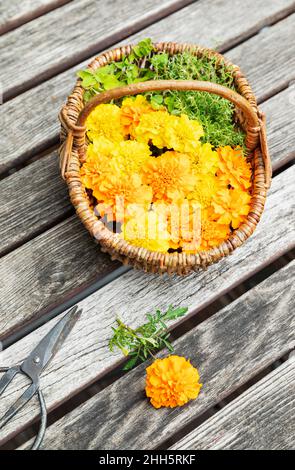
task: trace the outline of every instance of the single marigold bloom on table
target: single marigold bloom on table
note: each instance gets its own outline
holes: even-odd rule
[[[216,219],[219,224],[231,224],[232,228],[234,229],[238,228],[245,219],[249,212],[250,208],[251,197],[248,193],[243,190],[236,188],[238,189],[225,189],[218,191],[212,202],[212,206],[216,215]]]
[[[226,182],[224,184],[229,184],[234,188],[241,188],[245,190],[249,189],[251,186],[251,182],[252,174],[251,165],[246,159],[243,155],[243,151],[240,147],[232,148],[228,146],[217,149],[219,160],[217,175],[220,181]]]
[[[118,142],[124,139],[124,132],[123,128],[121,124],[121,110],[118,106],[111,104],[100,104],[90,113],[86,120],[87,137],[92,141],[93,141],[95,137],[102,136],[113,142]]]
[[[141,116],[146,113],[154,112],[154,110],[148,102],[145,97],[141,95],[137,95],[136,97],[129,97],[124,99],[122,103],[121,110],[121,123],[123,128],[126,135],[130,135],[134,138],[135,129],[138,125],[140,121]]]
[[[189,192],[193,190],[195,179],[191,172],[190,160],[188,156],[171,151],[168,151],[156,158],[150,158],[142,168],[143,183],[150,185],[153,191],[153,196],[154,200],[161,200],[171,202],[176,202],[184,198]]]
[[[155,408],[166,407],[172,408],[186,404],[189,400],[197,398],[202,386],[199,382],[199,374],[197,369],[193,367],[189,361],[182,357],[172,355],[166,358],[155,360],[146,370],[147,374],[146,379],[146,394],[150,399],[151,403]]]

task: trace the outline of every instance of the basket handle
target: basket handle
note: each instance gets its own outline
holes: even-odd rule
[[[265,131],[265,124],[263,120],[258,117],[256,109],[252,107],[248,100],[233,90],[218,84],[205,81],[175,80],[150,80],[152,81],[140,82],[131,84],[124,86],[111,89],[97,95],[90,99],[81,111],[79,115],[75,126],[77,130],[78,146],[79,149],[84,149],[85,143],[85,123],[87,118],[90,113],[97,105],[115,100],[123,97],[151,91],[179,90],[180,91],[202,91],[216,94],[230,101],[242,111],[246,119],[246,146],[250,151],[254,150],[257,146],[261,133]],[[262,157],[265,159],[266,179],[267,187],[269,185],[271,174],[270,158],[267,150]],[[80,131],[84,128],[84,132]]]

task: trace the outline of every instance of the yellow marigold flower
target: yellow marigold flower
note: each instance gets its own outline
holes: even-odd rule
[[[192,162],[194,170],[199,174],[205,175],[209,174],[214,176],[218,168],[219,163],[219,159],[218,154],[215,150],[212,149],[212,145],[209,143],[205,143],[200,146],[196,152],[191,155]]]
[[[150,142],[158,148],[162,148],[166,147],[182,153],[191,153],[196,152],[200,145],[199,139],[203,134],[203,129],[201,125],[198,121],[189,119],[187,115],[176,116],[168,114],[166,111],[161,110],[148,114],[143,114],[138,125],[135,130],[135,136],[137,140],[146,143]]]
[[[171,151],[169,151],[156,158],[150,158],[143,167],[142,171],[144,183],[150,185],[153,191],[154,200],[172,201],[176,202],[182,199],[193,189],[195,180],[191,173],[191,169],[189,157],[183,154]]]
[[[108,220],[124,221],[125,213],[127,211],[130,204],[142,204],[145,208],[151,203],[152,197],[152,191],[150,187],[142,184],[142,181],[140,175],[136,174],[125,176],[118,172],[106,174],[100,183],[94,189],[93,194],[99,203],[97,209],[101,216],[107,215]]]
[[[121,112],[121,123],[123,127],[125,134],[128,135],[128,134],[134,137],[135,128],[139,125],[140,119],[143,114],[148,113],[154,112],[154,110],[150,104],[143,95],[138,95],[135,97],[129,97],[124,99],[122,103]]]
[[[230,234],[230,229],[229,224],[222,224],[217,222],[212,207],[210,207],[202,210],[202,219],[201,232],[202,236],[201,240],[201,244],[199,247],[199,251],[204,250],[208,250],[218,245],[228,238]]]
[[[87,148],[87,153],[86,162],[82,167],[81,173],[89,178],[87,179],[83,177],[83,182],[86,186],[91,188],[99,182],[95,176],[104,174],[108,172],[120,172],[124,175],[138,173],[143,165],[150,156],[151,152],[147,144],[129,140],[128,141],[112,142],[105,138],[106,137],[95,137],[93,143],[89,144]],[[92,184],[89,179],[92,175]]]
[[[170,115],[168,125],[165,130],[165,146],[170,149],[183,153],[191,153],[195,152],[200,148],[200,144],[199,140],[204,134],[203,128],[199,122],[195,120],[190,120],[187,115],[182,114],[179,118],[178,116]]]
[[[195,184],[194,188],[192,192],[188,194],[187,198],[190,200],[194,200],[199,202],[202,207],[204,208],[210,205],[213,197],[221,187],[218,178],[209,173],[202,175],[197,173],[195,177]]]
[[[140,142],[149,143],[150,141],[154,145],[159,148],[163,148],[167,146],[167,142],[165,136],[166,130],[169,126],[170,120],[170,116],[167,111],[162,110],[160,111],[156,111],[152,113],[146,113],[141,116],[140,121],[138,125],[135,129],[135,138]]]
[[[134,245],[148,249],[152,251],[167,252],[170,246],[169,243],[170,235],[167,230],[167,224],[163,218],[158,215],[155,211],[143,211],[140,207],[137,213],[134,217],[129,219],[122,227],[122,232],[121,236],[127,241]],[[128,213],[132,213],[132,207]]]
[[[102,136],[113,142],[118,142],[124,139],[124,133],[120,118],[121,118],[121,109],[117,106],[113,104],[100,104],[91,112],[87,118],[86,123],[87,135],[92,142],[95,137]]]
[[[219,168],[217,172],[220,181],[224,181],[225,183],[230,185],[235,188],[241,187],[241,188],[246,190],[251,187],[251,179],[252,173],[250,164],[243,155],[242,149],[238,147],[236,148],[231,148],[230,146],[226,146],[217,149],[219,158]]]
[[[237,229],[245,219],[248,214],[250,209],[250,205],[251,197],[248,193],[243,190],[237,188],[235,189],[225,189],[218,191],[216,195],[213,200],[212,205],[216,214],[216,218],[219,224],[231,224],[232,228]]]
[[[166,358],[155,360],[146,370],[146,394],[150,399],[151,403],[155,408],[166,407],[172,408],[186,404],[189,400],[197,398],[202,386],[199,382],[200,377],[197,369],[186,359],[175,355],[172,355]]]

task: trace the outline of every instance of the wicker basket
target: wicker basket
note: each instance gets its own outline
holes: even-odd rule
[[[236,88],[239,93],[217,84],[201,81],[173,81],[169,80],[142,82],[110,90],[95,96],[84,107],[83,100],[84,91],[79,80],[60,113],[61,129],[60,165],[62,177],[66,180],[69,188],[70,197],[78,215],[89,232],[100,243],[102,251],[109,253],[112,258],[148,272],[185,275],[194,270],[204,269],[209,265],[232,253],[234,249],[242,245],[245,241],[254,231],[263,211],[266,197],[266,193],[271,181],[271,165],[267,145],[265,127],[265,117],[258,109],[255,97],[246,79],[243,75],[238,66],[232,64],[221,55],[214,51],[189,44],[165,43],[159,43],[154,45],[157,51],[163,51],[173,54],[188,50],[201,58],[203,54],[216,57],[219,63],[225,64],[233,75]],[[235,106],[237,120],[246,133],[246,145],[249,151],[253,169],[253,180],[251,204],[251,208],[246,220],[226,241],[208,251],[202,251],[196,254],[176,253],[166,254],[155,252],[130,244],[108,229],[95,215],[86,191],[81,182],[80,173],[80,166],[85,160],[86,147],[85,140],[85,120],[92,109],[101,103],[106,103],[113,99],[148,91],[169,89],[178,90],[193,90],[214,93],[231,101]],[[92,61],[89,66],[92,70],[110,63],[112,60],[120,61],[123,55],[129,55],[133,47],[129,45],[106,52]]]

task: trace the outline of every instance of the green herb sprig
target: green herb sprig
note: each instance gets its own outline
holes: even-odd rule
[[[81,85],[86,90],[84,94],[84,101],[86,102],[95,95],[105,90],[128,84],[145,81],[153,78],[154,74],[149,68],[145,67],[145,65],[149,60],[154,48],[151,39],[148,38],[143,40],[133,47],[131,54],[125,57],[120,61],[111,63],[94,71],[89,68],[77,72],[78,77],[82,80]]]
[[[119,319],[116,320],[117,328],[112,327],[113,335],[109,342],[109,349],[113,352],[115,348],[120,349],[125,356],[129,356],[130,360],[126,364],[123,369],[128,371],[132,368],[139,362],[145,361],[148,357],[152,356],[157,351],[165,347],[171,352],[174,350],[169,340],[170,334],[166,322],[184,316],[188,309],[187,307],[182,307],[174,308],[171,304],[167,311],[163,313],[158,309],[155,314],[146,314],[148,322],[137,328],[133,329],[124,323]]]

